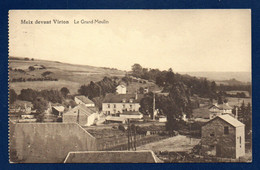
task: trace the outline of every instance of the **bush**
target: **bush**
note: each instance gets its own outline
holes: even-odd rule
[[[124,132],[125,132],[125,128],[121,123],[118,127],[118,129]]]

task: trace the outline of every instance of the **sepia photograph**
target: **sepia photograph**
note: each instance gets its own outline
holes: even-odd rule
[[[22,163],[219,163],[252,162],[252,100],[251,45],[251,9],[169,9],[167,10],[9,10],[9,63],[8,67],[9,79],[9,162],[13,164]]]

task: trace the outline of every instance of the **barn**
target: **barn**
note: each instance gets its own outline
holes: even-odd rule
[[[77,123],[82,126],[90,126],[94,124],[99,119],[99,115],[97,111],[93,109],[89,108],[84,104],[81,104],[77,106],[63,114],[63,120],[61,120],[65,123]]]

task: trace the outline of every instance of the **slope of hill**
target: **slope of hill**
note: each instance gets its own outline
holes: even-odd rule
[[[202,77],[204,77],[208,79],[209,80],[214,80],[220,82],[222,82],[224,80],[230,80],[235,79],[239,81],[244,83],[251,82],[251,72],[182,72],[179,74],[187,74],[191,76]]]
[[[63,87],[67,87],[73,95],[78,92],[77,91],[82,84],[87,84],[91,81],[98,81],[102,79],[106,76],[110,77],[113,76],[121,77],[126,74],[122,71],[115,69],[96,67],[85,65],[77,65],[71,64],[52,61],[40,60],[25,60],[22,58],[9,58],[9,74],[10,88],[12,88],[19,94],[21,89],[30,88],[39,90],[46,89],[54,89],[58,90]],[[44,66],[44,69],[40,69],[30,70],[29,67],[32,66]],[[26,81],[14,82],[13,80],[19,79],[23,78]],[[47,79],[58,80],[56,81],[43,81],[39,79]],[[37,80],[39,81],[27,81],[28,80]],[[49,74],[45,75],[46,71]]]

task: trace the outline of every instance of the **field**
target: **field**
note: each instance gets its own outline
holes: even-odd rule
[[[65,86],[69,89],[72,94],[75,94],[81,85],[87,84],[91,81],[95,81],[94,82],[102,80],[106,76],[115,76],[120,77],[124,76],[124,72],[119,70],[106,68],[96,67],[84,65],[76,65],[52,61],[38,60],[30,61],[32,60],[9,60],[9,67],[13,69],[9,73],[9,79],[20,78],[28,79],[29,78],[41,78],[43,73],[47,71],[51,72],[50,77],[53,78],[58,79],[58,81],[37,81],[15,82],[10,82],[10,88],[12,88],[19,94],[21,89],[30,88],[39,90],[46,89],[60,89]],[[43,65],[46,69],[30,71],[28,68],[31,66],[37,65]],[[26,72],[13,71],[16,69],[21,69]]]
[[[191,149],[200,142],[200,139],[190,138],[182,135],[178,135],[170,138],[151,143],[137,147],[137,150],[151,150],[155,152],[165,151],[172,152],[177,152],[181,151],[186,152],[193,150]]]

